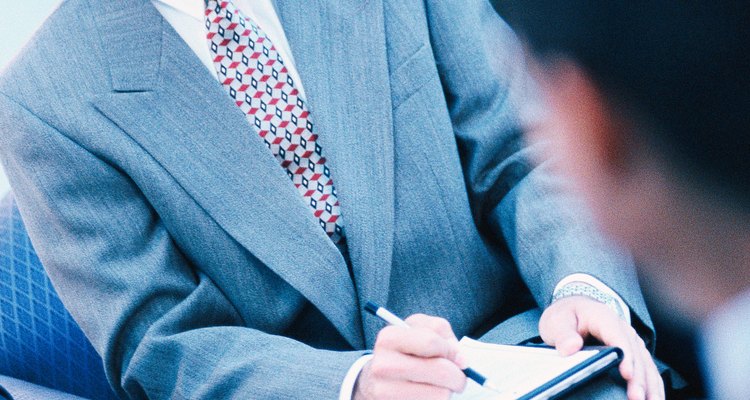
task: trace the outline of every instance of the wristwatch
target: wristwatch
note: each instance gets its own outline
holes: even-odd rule
[[[616,312],[621,318],[626,319],[625,313],[620,304],[613,296],[603,292],[588,283],[577,281],[566,283],[564,286],[554,293],[552,301],[553,303],[561,299],[574,296],[585,296],[606,305]]]

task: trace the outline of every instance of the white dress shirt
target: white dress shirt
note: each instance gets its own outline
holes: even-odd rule
[[[204,19],[204,0],[152,0],[153,4],[210,71],[216,77],[217,73],[209,50]],[[271,0],[233,0],[234,5],[263,30],[277,49],[303,98],[306,98],[302,82],[298,74],[288,41],[275,9]],[[624,317],[630,322],[630,312],[625,302],[613,291],[599,280],[589,275],[583,274],[575,274],[565,278],[555,289],[555,293],[567,283],[573,281],[584,282],[606,294],[613,296],[625,313]],[[351,366],[342,383],[339,400],[347,400],[351,399],[356,380],[365,364],[371,359],[373,355],[365,355],[359,359]]]
[[[211,57],[206,36],[204,0],[152,0],[153,4],[174,29],[196,54],[209,71],[218,78],[217,72]],[[271,0],[233,0],[234,5],[261,28],[269,38],[281,56],[293,80],[303,99],[306,98],[303,86],[296,67],[286,36]]]
[[[709,390],[712,398],[726,400],[745,400],[750,399],[750,289],[718,309],[703,325],[703,351],[705,370]]]

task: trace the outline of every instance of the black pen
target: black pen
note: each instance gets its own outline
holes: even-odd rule
[[[368,301],[364,308],[369,313],[381,319],[390,325],[399,326],[405,328],[411,327],[403,320],[383,307],[381,307],[374,303]],[[492,390],[501,394],[501,391],[487,378],[470,367],[462,370],[467,377],[486,389]]]

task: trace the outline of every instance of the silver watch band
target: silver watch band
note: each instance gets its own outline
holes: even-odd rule
[[[585,296],[606,305],[618,314],[621,318],[626,319],[624,311],[617,300],[612,296],[602,291],[587,283],[578,281],[574,281],[566,284],[556,292],[554,293],[552,301],[553,303],[561,299],[574,296]]]

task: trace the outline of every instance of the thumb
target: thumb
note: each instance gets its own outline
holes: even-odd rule
[[[561,355],[566,356],[572,355],[582,349],[584,342],[583,338],[574,329],[569,331],[565,331],[566,335],[559,340],[555,347]]]
[[[566,356],[571,355],[582,349],[584,343],[584,339],[578,331],[578,320],[575,312],[561,308],[552,307],[545,312],[540,321],[540,334],[545,343],[556,348],[561,355]]]

